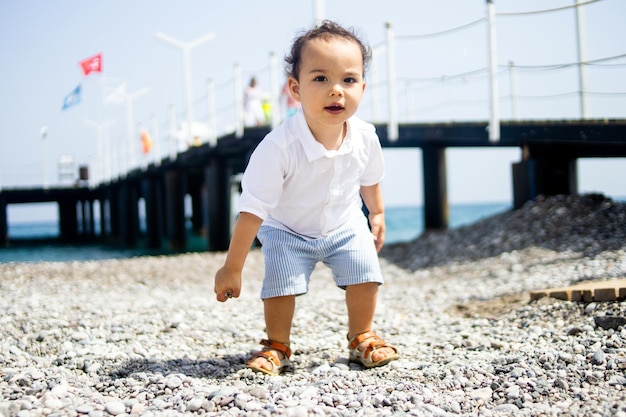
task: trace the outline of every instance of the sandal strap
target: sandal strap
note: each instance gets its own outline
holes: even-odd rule
[[[251,358],[256,358],[258,357],[263,358],[270,362],[272,365],[273,363],[273,368],[280,367],[280,361],[272,351],[267,350],[264,350],[255,352],[251,355]]]
[[[291,351],[290,347],[286,344],[276,341],[268,339],[261,339],[260,344],[264,346],[268,349],[272,349],[280,352],[288,359],[289,359],[291,355]]]
[[[348,339],[349,341],[349,349],[352,349],[351,350],[356,348],[364,341],[371,338],[375,338],[376,341],[382,341],[382,340],[374,331],[368,330],[368,331],[358,334]]]
[[[389,347],[397,351],[395,347],[389,344],[379,336],[373,331],[367,331],[356,335],[351,339],[349,339],[349,350],[355,350],[359,348],[365,341],[366,345],[365,348],[362,352],[362,356],[367,359],[371,353],[379,348],[385,347]]]

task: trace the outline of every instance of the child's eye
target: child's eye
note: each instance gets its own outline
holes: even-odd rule
[[[328,79],[324,76],[321,75],[316,77],[315,76],[314,81],[318,82],[322,82],[327,80]]]
[[[344,79],[344,82],[351,84],[351,83],[355,83],[358,81],[354,78],[351,77]]]

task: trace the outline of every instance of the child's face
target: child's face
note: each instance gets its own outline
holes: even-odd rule
[[[306,120],[313,133],[320,132],[327,132],[335,128],[343,128],[343,123],[355,113],[363,96],[365,85],[363,77],[364,68],[361,50],[355,42],[333,37],[328,40],[316,39],[308,43],[302,51],[302,59],[300,67],[299,80],[289,79],[290,90],[295,99],[301,103]]]

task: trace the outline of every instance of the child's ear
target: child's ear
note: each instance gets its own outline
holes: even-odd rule
[[[300,101],[299,87],[299,83],[298,82],[295,78],[291,77],[288,80],[288,87],[292,97],[298,101]]]

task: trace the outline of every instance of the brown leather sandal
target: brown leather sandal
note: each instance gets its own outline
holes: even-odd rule
[[[383,340],[373,331],[368,331],[356,335],[349,339],[349,359],[350,361],[359,363],[368,368],[383,366],[394,360],[398,359],[399,356],[397,348]],[[390,348],[394,350],[394,353],[375,362],[372,359],[373,352],[384,347]]]
[[[285,370],[291,367],[291,360],[290,362],[291,351],[289,346],[280,342],[264,339],[259,342],[265,347],[260,351],[254,352],[246,363],[246,367],[253,370],[253,371],[265,373],[269,375],[276,376]],[[250,363],[253,359],[258,357],[263,358],[268,361],[271,366],[270,370],[257,366],[251,365]],[[276,350],[284,355],[284,359],[280,359],[276,353]]]

